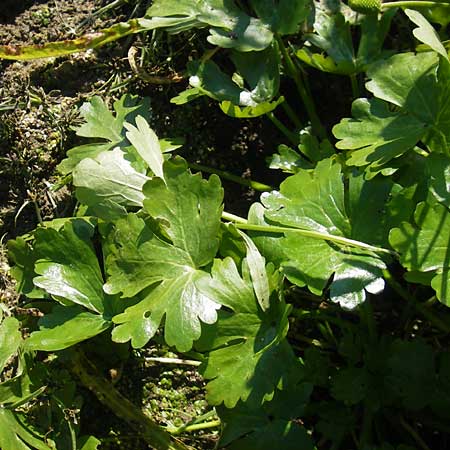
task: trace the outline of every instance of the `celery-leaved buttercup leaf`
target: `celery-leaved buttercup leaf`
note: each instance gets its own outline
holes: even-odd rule
[[[7,317],[0,323],[0,373],[2,372],[8,362],[10,358],[14,356],[19,348],[22,342],[22,338],[20,330],[20,325],[19,321],[15,318],[11,317]]]
[[[384,208],[393,184],[386,180],[364,181],[362,175],[351,176],[349,182],[349,194],[345,200],[343,176],[340,165],[329,158],[319,162],[314,172],[302,171],[286,179],[280,186],[280,191],[261,195],[261,201],[266,208],[265,217],[267,221],[288,227],[304,229],[347,238],[371,244],[382,244],[386,241],[388,231],[379,226],[385,214]],[[385,263],[379,256],[367,250],[336,244],[325,240],[308,237],[292,232],[285,232],[283,253],[285,258],[282,264],[284,273],[293,282],[301,286],[307,284],[312,293],[321,294],[333,275],[330,291],[331,300],[351,309],[366,299],[365,291],[378,294],[383,288],[382,271],[385,267]]]
[[[436,292],[437,298],[446,305],[450,305],[450,215],[448,210],[444,205],[430,201],[418,203],[414,216],[414,223],[403,222],[399,227],[392,230],[389,237],[390,243],[400,254],[400,261],[404,267],[411,271],[429,272],[434,270],[435,274],[431,281],[431,285]]]
[[[417,54],[409,53],[397,54],[385,60],[379,61],[370,66],[367,73],[370,80],[365,86],[377,98],[372,100],[356,99],[353,106],[354,119],[344,119],[333,128],[333,133],[340,141],[335,145],[339,148],[352,151],[348,160],[349,165],[368,166],[368,172],[375,174],[393,159],[398,157],[410,150],[421,140],[433,151],[442,153],[450,141],[450,104],[449,100],[450,88],[450,64],[441,57],[440,63],[435,52],[426,52]],[[395,111],[389,104],[395,105]]]
[[[25,343],[26,350],[41,350],[50,352],[64,349],[97,335],[108,329],[111,325],[111,321],[104,318],[102,315],[93,313],[76,305],[74,306],[56,306],[52,312],[39,320],[39,330],[32,333]]]
[[[78,304],[91,311],[101,314],[105,308],[105,295],[102,288],[103,284],[103,279],[96,253],[90,239],[93,233],[93,228],[89,228],[85,220],[80,219],[68,222],[58,231],[51,228],[38,228],[35,232],[35,249],[36,255],[35,272],[39,275],[34,278],[34,284],[52,295],[74,304]]]
[[[225,48],[232,48],[243,52],[264,50],[270,44],[273,38],[273,34],[269,27],[259,19],[249,16],[239,9],[232,0],[203,0],[194,2],[185,0],[155,0],[152,5],[147,11],[146,17],[150,18],[149,28],[164,27],[170,33],[176,33],[196,27],[201,28],[210,26],[210,34],[207,39],[211,44]]]
[[[216,301],[200,292],[197,286],[198,281],[208,275],[201,268],[211,263],[218,250],[223,191],[218,177],[212,175],[209,180],[203,180],[199,174],[193,176],[187,168],[186,162],[180,158],[164,163],[164,180],[155,177],[144,186],[145,208],[150,215],[158,221],[164,233],[170,238],[171,243],[154,233],[150,224],[132,214],[118,221],[112,234],[106,266],[109,277],[104,289],[110,293],[122,293],[123,298],[131,298],[142,292],[143,299],[113,318],[117,325],[113,332],[113,339],[118,342],[130,341],[134,347],[143,347],[154,334],[165,316],[165,340],[170,345],[174,345],[181,351],[188,351],[192,346],[192,342],[200,336],[201,329],[200,322],[213,323],[217,317],[216,311],[220,306]]]
[[[277,448],[283,448],[283,450],[310,450],[314,448],[312,441],[305,428],[298,423],[298,419],[304,415],[305,408],[309,400],[313,385],[306,383],[302,383],[288,390],[282,391],[277,391],[272,401],[264,403],[262,407],[252,408],[247,404],[240,402],[231,410],[224,407],[217,408],[217,412],[222,422],[224,428],[220,438],[219,446],[232,450],[245,450],[249,449],[270,450]]]
[[[78,200],[83,204],[88,206],[93,215],[106,219],[114,219],[126,215],[127,208],[134,207],[141,208],[144,197],[142,189],[145,182],[149,179],[146,175],[135,170],[123,151],[119,148],[109,151],[103,151],[94,158],[85,158],[76,166],[73,172],[73,183],[76,188],[75,192]]]
[[[251,0],[251,5],[258,16],[264,23],[268,24],[273,32],[283,35],[290,34],[294,34],[298,32],[302,23],[304,22],[313,9],[313,3],[309,0]]]
[[[366,15],[356,22],[351,20],[353,13],[346,10],[346,6],[340,2],[318,1],[315,5],[314,33],[309,33],[305,35],[307,43],[296,52],[297,57],[304,62],[322,71],[345,75],[355,74],[364,71],[367,65],[383,56],[383,43],[395,12],[387,11],[379,18],[375,15]],[[354,34],[351,25],[360,25],[360,39],[358,49],[354,48],[353,39]]]
[[[245,53],[237,52],[232,52],[231,58],[241,79],[241,85],[236,84],[234,80],[220,69],[215,63],[210,60],[204,62],[194,61],[189,64],[190,84],[201,93],[221,102],[229,102],[235,108],[231,108],[227,103],[222,104],[222,110],[231,116],[244,117],[255,117],[273,110],[283,100],[271,101],[277,94],[279,89],[279,52],[275,42],[264,50]]]
[[[251,405],[260,406],[266,399],[271,399],[277,388],[281,388],[289,380],[292,373],[297,367],[298,362],[285,338],[288,328],[288,315],[291,308],[284,303],[275,299],[271,308],[265,312],[260,307],[255,295],[251,279],[248,273],[241,277],[232,258],[228,257],[223,260],[215,260],[210,277],[203,278],[198,284],[201,292],[229,308],[232,312],[220,311],[217,323],[206,329],[197,345],[200,350],[209,352],[207,359],[201,368],[204,377],[210,380],[206,387],[208,402],[214,405],[223,404],[229,408],[233,408],[239,400],[246,401]]]
[[[59,164],[58,169],[61,173],[66,174],[72,172],[78,163],[85,158],[94,158],[101,152],[118,147],[124,148],[128,144],[125,134],[124,121],[134,124],[135,118],[140,115],[148,119],[150,116],[150,105],[148,99],[140,100],[137,96],[125,95],[118,100],[114,102],[113,106],[115,114],[112,113],[102,99],[95,95],[90,101],[83,104],[80,109],[80,115],[85,121],[76,131],[78,136],[84,137],[97,140],[97,141],[72,148],[67,153],[67,157]]]
[[[426,165],[430,181],[430,189],[435,198],[441,203],[442,203],[448,208],[450,208],[450,159],[448,156],[440,154],[430,154],[426,159]]]

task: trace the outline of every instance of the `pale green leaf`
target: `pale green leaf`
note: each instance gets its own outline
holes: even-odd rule
[[[238,106],[233,104],[229,101],[222,101],[219,106],[222,111],[226,114],[231,117],[243,119],[247,119],[252,118],[259,117],[273,111],[279,105],[284,101],[284,97],[279,97],[278,99],[272,102],[266,102],[260,103],[255,106]]]
[[[71,222],[67,222],[59,232],[49,228],[38,228],[35,233],[35,248],[37,259],[35,266],[35,272],[39,275],[33,279],[35,284],[49,293],[85,307],[90,310],[99,313],[103,312],[104,306],[103,279],[95,251],[90,240],[90,236],[86,236],[81,229]]]
[[[234,262],[231,258],[214,261],[211,279],[203,277],[198,284],[201,292],[231,309],[234,313],[220,312],[218,323],[207,329],[198,345],[201,350],[209,352],[207,360],[201,368],[204,377],[211,380],[206,386],[208,402],[214,405],[222,403],[229,408],[234,407],[239,400],[248,401],[251,405],[259,406],[266,400],[272,398],[276,389],[281,388],[290,376],[290,371],[296,367],[297,361],[285,339],[288,328],[288,315],[291,308],[278,300],[266,313],[259,307],[251,280],[241,278]]]
[[[448,209],[440,204],[431,204],[423,202],[417,206],[414,216],[414,223],[403,222],[401,226],[392,230],[389,237],[390,243],[400,254],[400,261],[404,267],[411,271],[418,271],[422,272],[435,271],[431,284],[436,293],[438,299],[446,305],[450,305],[450,291],[449,287],[450,279],[450,215]]]
[[[163,168],[162,168],[164,160],[158,138],[145,119],[141,116],[136,116],[136,122],[137,128],[128,123],[123,124],[127,130],[126,136],[141,157],[146,163],[155,176],[164,179]]]
[[[81,203],[89,206],[95,215],[107,219],[113,219],[125,215],[128,207],[142,207],[144,196],[142,192],[143,185],[149,178],[145,175],[135,170],[118,147],[113,150],[100,153],[95,159],[85,158],[77,165],[73,173],[73,183],[76,188],[76,196]]]
[[[226,48],[234,48],[239,51],[245,52],[254,50],[259,51],[267,47],[273,39],[273,35],[268,26],[258,19],[249,16],[242,11],[230,0],[204,0],[196,2],[173,0],[155,0],[145,15],[150,18],[148,27],[165,27],[169,33],[177,33],[192,28],[210,26],[210,34],[207,39],[210,43]]]
[[[33,332],[25,342],[25,346],[27,350],[38,350],[50,352],[62,350],[99,334],[111,327],[111,322],[105,319],[100,315],[86,311],[77,306],[70,307],[56,306],[52,312],[39,320],[39,331]]]
[[[80,450],[97,450],[100,445],[101,445],[101,441],[95,437],[93,436],[86,436],[88,437],[83,437],[78,439],[78,442],[80,446]]]
[[[77,164],[85,158],[96,158],[101,152],[111,150],[118,146],[125,151],[128,143],[125,137],[125,130],[124,126],[125,120],[132,125],[138,115],[142,116],[148,120],[150,115],[150,106],[148,98],[140,99],[138,97],[127,94],[123,96],[113,104],[114,113],[110,111],[104,101],[99,96],[94,96],[90,101],[83,104],[80,109],[80,114],[86,122],[76,129],[79,136],[95,139],[101,139],[101,141],[91,143],[75,147],[71,149],[67,152],[67,158],[62,161],[58,166],[58,170],[63,174],[67,174],[73,171]]]
[[[19,348],[22,342],[22,338],[20,330],[20,324],[18,320],[13,317],[7,317],[0,323],[0,373],[2,372],[8,362],[9,359],[15,355]]]
[[[418,27],[413,30],[414,36],[420,41],[427,45],[433,50],[438,53],[442,56],[449,62],[449,58],[447,52],[444,47],[436,31],[422,14],[418,11],[409,9],[405,9],[405,13],[413,23],[415,23]]]
[[[270,307],[269,296],[270,298],[269,282],[266,271],[265,258],[260,253],[258,249],[250,238],[246,234],[239,230],[237,230],[243,239],[246,247],[247,253],[246,257],[251,278],[256,297],[260,306],[263,311],[267,311]]]

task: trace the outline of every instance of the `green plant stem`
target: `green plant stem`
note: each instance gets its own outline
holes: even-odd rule
[[[360,97],[360,91],[357,76],[356,74],[351,74],[350,76],[351,84],[353,99],[356,99]]]
[[[391,273],[386,269],[383,272],[383,276],[386,281],[402,299],[410,303],[412,302],[417,312],[424,317],[436,328],[441,331],[445,333],[450,333],[450,327],[447,323],[437,316],[426,306],[411,299],[409,293],[405,290],[401,284],[397,282]]]
[[[431,1],[409,0],[404,0],[406,1],[391,2],[387,2],[382,4],[381,8],[382,10],[399,7],[405,8],[426,7],[435,7],[445,5],[449,5],[450,7],[450,2],[439,2]]]
[[[424,450],[431,450],[421,437],[411,425],[407,422],[406,421],[403,416],[400,416],[400,417],[399,421],[402,426],[410,435],[414,440],[418,446]]]
[[[360,447],[363,448],[371,444],[372,436],[372,427],[373,415],[370,404],[367,399],[364,403],[364,413],[362,427],[359,442]]]
[[[184,425],[180,427],[174,428],[167,427],[166,430],[168,432],[172,435],[178,435],[185,432],[190,432],[202,430],[207,429],[216,428],[220,426],[222,421],[218,420],[214,420],[206,422],[189,425]]]
[[[72,372],[80,379],[81,383],[94,393],[100,402],[110,409],[120,418],[124,420],[138,432],[140,437],[152,447],[157,450],[193,450],[192,448],[175,439],[166,431],[148,417],[138,408],[125,397],[120,392],[116,390],[112,384],[99,374],[95,366],[80,349],[72,351],[70,360]]]
[[[236,222],[235,224],[236,228],[244,230],[255,231],[270,233],[295,233],[312,238],[324,240],[353,247],[360,248],[378,253],[390,255],[397,255],[393,251],[384,248],[373,246],[369,244],[340,236],[331,235],[324,233],[296,228],[285,227],[279,226],[265,225],[247,224],[249,223]]]
[[[309,94],[305,86],[298,70],[295,65],[280,36],[276,34],[276,39],[283,57],[284,66],[287,74],[292,78],[297,88],[299,94],[304,104],[311,122],[312,127],[316,134],[322,139],[326,139],[327,135],[326,131],[321,122],[317,114],[316,108],[313,100]]]
[[[290,142],[295,146],[297,146],[299,142],[297,135],[289,130],[282,122],[277,119],[273,112],[270,112],[265,115],[271,120],[271,121]]]
[[[280,104],[290,119],[296,127],[299,130],[304,128],[304,127],[300,119],[293,109],[292,110],[291,106],[285,101]]]
[[[257,191],[265,192],[272,191],[274,188],[268,185],[248,179],[243,178],[230,173],[228,171],[224,171],[199,164],[195,163],[188,163],[189,167],[193,169],[209,173],[215,174],[224,179],[235,182],[244,186],[249,187]]]
[[[241,217],[224,211],[223,213],[222,211],[222,219],[227,221],[241,223],[246,224],[247,222],[247,220]]]

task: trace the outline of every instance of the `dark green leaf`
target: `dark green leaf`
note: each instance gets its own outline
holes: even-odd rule
[[[403,222],[401,226],[392,230],[389,237],[390,243],[400,254],[400,263],[409,270],[425,272],[430,271],[436,271],[431,283],[439,300],[448,305],[450,304],[450,291],[449,287],[450,277],[450,215],[448,209],[440,204],[431,204],[427,202],[423,202],[417,205],[414,217],[414,223]]]

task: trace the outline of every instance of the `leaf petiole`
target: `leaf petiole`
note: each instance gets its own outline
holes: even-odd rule
[[[230,173],[230,172],[217,169],[195,163],[188,163],[189,167],[192,169],[214,174],[218,175],[219,177],[251,188],[257,191],[266,192],[273,190],[273,187],[259,182],[248,179],[243,178],[239,176]]]
[[[398,255],[394,251],[380,247],[375,246],[362,242],[340,236],[330,235],[330,234],[314,231],[295,228],[267,225],[258,225],[239,222],[235,222],[236,228],[245,230],[272,233],[297,233],[304,236],[328,241],[340,244],[363,249],[396,257]],[[225,220],[229,219],[228,215],[222,216]]]

